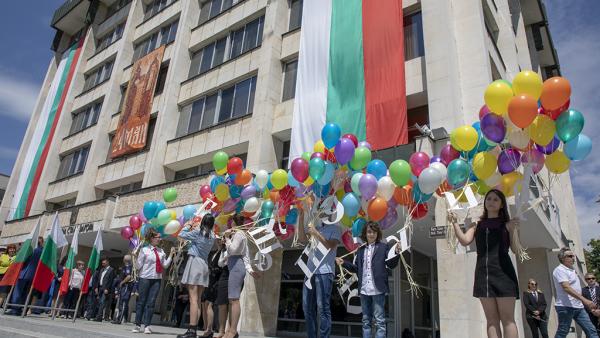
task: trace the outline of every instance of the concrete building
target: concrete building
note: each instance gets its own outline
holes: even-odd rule
[[[55,210],[68,233],[81,226],[81,258],[85,259],[97,230],[104,231],[105,254],[116,259],[128,250],[127,242],[120,238],[119,230],[128,224],[128,218],[139,211],[144,201],[160,199],[166,187],[176,187],[180,197],[168,206],[176,209],[200,201],[198,189],[212,171],[211,158],[218,149],[243,158],[250,170],[273,170],[288,163],[303,0],[68,0],[57,10],[51,22],[57,32],[51,48],[57,53],[51,61],[0,210],[1,244],[22,242],[39,218],[48,225]],[[486,86],[495,79],[510,79],[521,70],[533,69],[546,78],[559,74],[558,60],[554,50],[542,0],[404,0],[406,79],[409,127],[417,124],[449,130],[476,120]],[[478,300],[472,297],[475,252],[453,254],[443,238],[429,238],[429,227],[445,224],[445,207],[432,201],[429,215],[416,223],[411,253],[406,256],[423,294],[418,297],[409,293],[404,269],[397,269],[389,276],[392,291],[388,298],[388,337],[399,337],[406,328],[417,337],[485,337],[485,319]],[[520,234],[532,260],[516,264],[522,290],[530,277],[538,279],[541,288],[552,300],[551,270],[559,263],[551,250],[568,245],[577,253],[578,273],[584,273],[583,250],[569,176],[565,173],[549,184],[544,173],[531,180],[531,194],[545,198],[541,205],[528,212]],[[301,251],[287,242],[273,257],[273,267],[257,281],[247,278],[242,300],[241,332],[269,336],[305,336],[301,304],[302,273],[293,264]],[[163,44],[166,48],[153,101],[147,146],[141,151],[114,159],[108,157],[134,61]],[[74,42],[80,42],[80,54],[72,66],[72,78],[63,98],[62,112],[56,121],[53,141],[47,145],[47,154],[27,213],[13,200],[19,189],[19,173],[24,170],[45,103],[60,68],[60,60]],[[410,127],[410,144],[378,152],[377,156],[385,160],[408,157],[416,148],[435,154],[447,140],[422,137],[416,128]],[[346,313],[338,293],[334,289],[332,333],[337,336],[360,336],[360,316]],[[520,334],[530,337],[519,300],[516,312]],[[169,292],[163,292],[156,313],[169,312]],[[550,332],[556,328],[556,317],[550,307]]]

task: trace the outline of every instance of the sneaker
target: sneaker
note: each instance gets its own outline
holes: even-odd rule
[[[132,333],[140,333],[141,331],[141,327],[136,325],[134,329],[133,328]]]
[[[150,326],[146,326],[144,330],[144,334],[152,334],[152,331]]]

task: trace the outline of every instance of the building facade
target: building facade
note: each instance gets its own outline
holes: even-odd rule
[[[119,230],[128,224],[129,217],[139,211],[145,201],[160,199],[165,187],[177,187],[179,198],[167,206],[177,209],[200,202],[198,189],[212,173],[211,155],[220,150],[242,157],[250,170],[288,167],[299,42],[302,31],[302,0],[68,0],[56,11],[51,24],[57,31],[52,47],[56,54],[50,64],[0,209],[1,244],[22,242],[38,219],[49,226],[51,215],[56,211],[68,235],[79,225],[81,258],[85,259],[94,240],[94,231],[104,231],[104,254],[117,259],[128,251],[128,243],[119,236]],[[377,157],[387,161],[408,156],[417,149],[435,154],[448,140],[422,137],[415,124],[448,130],[476,120],[486,86],[495,79],[510,79],[521,70],[532,69],[546,78],[559,74],[558,60],[552,44],[542,0],[403,0],[406,82],[410,144],[377,152]],[[475,255],[471,248],[454,254],[443,238],[430,238],[429,227],[445,225],[445,204],[432,201],[428,216],[415,223],[411,252],[406,256],[416,282],[421,286],[421,295],[411,295],[404,269],[396,269],[389,276],[392,291],[388,297],[389,337],[399,337],[407,329],[417,337],[485,337],[485,319],[478,301],[471,296]],[[530,181],[531,193],[545,201],[527,213],[520,233],[532,259],[516,265],[522,290],[528,278],[536,278],[547,295],[552,295],[551,271],[558,263],[552,250],[570,245],[578,257],[578,273],[584,273],[583,252],[569,176],[565,173],[550,182],[543,172]],[[257,282],[248,277],[242,299],[241,332],[271,336],[305,336],[301,302],[302,272],[293,264],[301,251],[285,241],[284,248],[273,255],[273,266]],[[146,146],[138,152],[113,159],[109,156],[134,62],[164,44],[165,50],[153,99]],[[332,332],[337,336],[360,336],[360,317],[346,312],[340,296],[334,291]],[[166,320],[170,305],[167,283],[157,306],[157,320]],[[519,330],[529,336],[520,302],[516,302]],[[50,138],[39,138],[40,130],[52,124]],[[556,315],[551,314],[550,331],[556,328]],[[33,155],[41,144],[44,148],[39,159]],[[35,169],[30,183],[24,175]]]

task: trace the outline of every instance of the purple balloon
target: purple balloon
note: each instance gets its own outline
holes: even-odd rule
[[[254,185],[247,185],[249,186],[244,187],[240,195],[242,198],[242,199],[246,200],[256,195],[256,189]]]
[[[177,220],[178,220],[178,221],[181,225],[185,224],[185,218],[182,214],[181,216],[179,216]]]
[[[368,200],[370,200],[375,194],[377,190],[378,185],[377,184],[377,180],[374,175],[368,174],[363,174],[360,179],[359,182],[359,189],[363,199]]]
[[[443,162],[441,158],[442,157],[436,156],[432,156],[430,160],[430,164],[438,162],[443,164]]]
[[[528,151],[523,153],[521,158],[521,162],[524,164],[531,164],[533,173],[536,174],[544,167],[545,158],[544,156],[539,150],[535,149],[531,149]]]
[[[460,154],[458,151],[453,148],[450,144],[446,144],[442,149],[440,152],[440,157],[444,165],[448,166],[450,162],[451,162],[455,159],[459,158]]]
[[[132,250],[136,248],[139,243],[139,241],[138,237],[134,234],[134,236],[129,239],[129,248]]]
[[[521,162],[521,156],[518,150],[510,148],[501,152],[498,158],[498,169],[501,174],[504,174],[512,172],[520,166]]]
[[[370,150],[372,150],[372,147],[369,142],[365,141],[362,141],[358,143],[358,147],[364,147]]]
[[[338,142],[335,147],[334,152],[337,162],[343,165],[349,162],[352,158],[354,154],[355,148],[354,144],[352,140],[348,138],[341,138]]]
[[[392,207],[388,206],[388,209],[386,214],[384,218],[379,221],[379,223],[381,230],[385,230],[391,227],[395,224],[398,219],[398,215],[395,207]]]
[[[547,155],[551,154],[555,151],[557,150],[560,145],[560,140],[555,136],[551,142],[547,145],[543,146],[538,144],[535,145],[537,149],[538,150],[543,153]]]
[[[482,132],[487,139],[496,143],[502,142],[506,134],[506,127],[505,122],[502,116],[495,114],[486,114],[481,120],[480,126]]]
[[[144,215],[143,208],[142,206],[142,210],[141,208],[138,214],[138,216],[142,222],[142,224],[145,223],[149,222],[148,221]]]
[[[228,200],[224,203],[222,211],[228,213],[229,213],[235,210],[240,199],[238,198],[233,199],[233,198]]]
[[[307,189],[306,188],[303,184],[300,183],[298,187],[296,187],[295,192],[295,196],[298,198],[304,197],[304,195]]]

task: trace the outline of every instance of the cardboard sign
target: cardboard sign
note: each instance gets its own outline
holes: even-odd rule
[[[307,246],[302,253],[296,262],[295,265],[299,266],[301,270],[302,270],[306,277],[305,285],[310,289],[312,289],[312,284],[311,286],[310,280],[315,271],[316,271],[325,259],[330,250],[324,246],[320,241],[316,247]],[[310,261],[314,267],[311,271],[308,265]],[[306,260],[303,258],[306,257]]]
[[[358,314],[362,312],[360,301],[358,281],[356,274],[352,274],[352,276],[346,280],[342,286],[338,287],[338,291],[342,300],[343,300],[346,307],[346,312],[354,314]],[[358,300],[358,302],[355,301]]]

